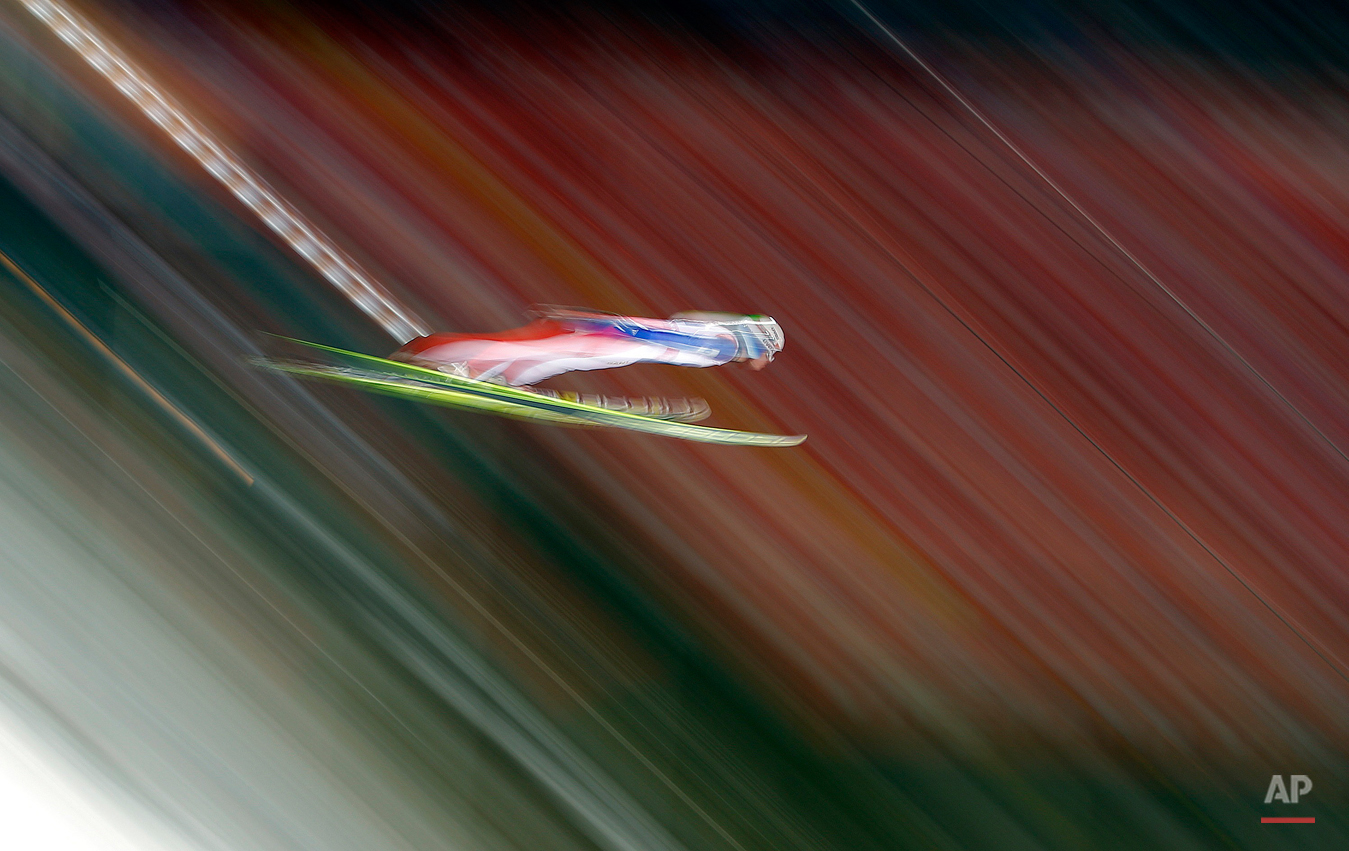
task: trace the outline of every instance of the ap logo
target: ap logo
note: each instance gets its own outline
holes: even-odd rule
[[[1268,804],[1274,801],[1279,801],[1285,803],[1298,803],[1300,796],[1304,796],[1312,790],[1313,784],[1309,777],[1305,775],[1290,775],[1289,784],[1285,785],[1282,775],[1272,775],[1264,803]]]

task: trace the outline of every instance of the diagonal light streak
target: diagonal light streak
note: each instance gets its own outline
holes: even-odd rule
[[[21,268],[4,252],[0,250],[0,265],[24,284],[70,327],[130,381],[213,453],[250,487],[255,479],[236,459],[195,420],[161,393],[59,302],[44,288]]]
[[[1194,528],[1078,422],[1031,378],[965,320],[944,300],[901,262],[907,272],[920,287],[1038,396],[1136,488],[1341,678],[1349,682],[1349,668],[1335,651],[1316,639],[1291,615],[1286,614],[1267,597]],[[949,82],[859,0],[850,1],[891,41],[899,47],[1054,190],[1109,242],[1178,304],[1205,330],[1240,360],[1243,365],[1343,457],[1349,457],[1300,410],[1257,371],[1255,367],[1200,317],[1074,200]]]
[[[859,0],[850,0],[891,42],[896,45],[929,75],[968,112],[1033,172],[1109,244],[1161,292],[1173,302],[1212,339],[1239,362],[1241,366],[1344,460],[1349,462],[1349,453],[1319,426],[1244,355],[1159,277],[1139,256],[1129,249],[1043,169],[1038,165],[1005,133],[996,126],[971,100],[966,97],[933,66],[926,61],[896,33]]]
[[[425,323],[401,304],[380,284],[231,152],[213,138],[206,128],[178,107],[149,77],[130,63],[102,34],[72,11],[55,0],[22,0],[24,6],[142,111],[144,115],[157,125],[352,303],[399,343],[431,333]]]

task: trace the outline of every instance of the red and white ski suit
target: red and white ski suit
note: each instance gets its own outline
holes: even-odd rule
[[[417,362],[480,379],[501,381],[516,386],[532,384],[569,371],[606,369],[640,363],[659,363],[696,367],[718,366],[736,359],[737,345],[735,337],[716,323],[679,319],[663,320],[589,315],[573,317],[539,319],[521,328],[490,334],[435,334],[409,341],[393,358]]]

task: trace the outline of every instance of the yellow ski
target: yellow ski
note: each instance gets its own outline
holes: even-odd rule
[[[303,377],[345,384],[376,393],[438,405],[494,415],[560,425],[620,428],[699,442],[729,445],[781,447],[797,446],[806,439],[806,435],[776,435],[708,427],[597,406],[562,396],[543,395],[532,391],[443,373],[428,368],[298,340],[290,341],[327,354],[346,365],[338,366],[273,359],[258,360],[258,365]]]

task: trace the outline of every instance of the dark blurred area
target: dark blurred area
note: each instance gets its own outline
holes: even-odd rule
[[[0,764],[0,790],[40,842],[84,824],[64,848],[1070,849],[1344,848],[1349,701],[1349,146],[1342,4],[1074,3],[86,3],[68,8],[375,282],[369,290],[438,332],[511,328],[538,302],[663,318],[683,309],[769,313],[786,328],[786,348],[767,371],[640,366],[557,380],[584,392],[708,399],[718,426],[811,435],[795,450],[710,447],[612,430],[570,430],[439,409],[266,373],[249,365],[282,335],[384,356],[404,342],[354,290],[335,286],[233,186],[92,60],[94,42],[59,38],[48,0],[0,10]],[[1301,801],[1270,799],[1272,776],[1311,778]]]

